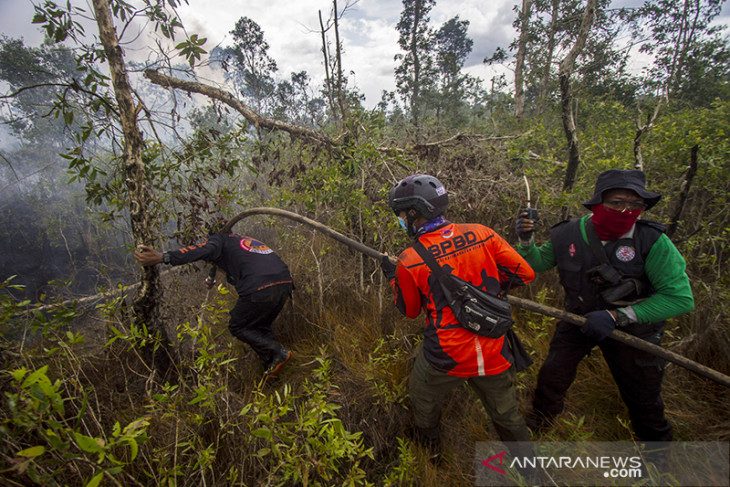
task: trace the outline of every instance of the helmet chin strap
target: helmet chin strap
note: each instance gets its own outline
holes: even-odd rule
[[[417,233],[417,229],[414,223],[419,216],[418,212],[414,209],[409,209],[406,213],[406,220],[407,234],[411,237],[415,237],[416,233]]]

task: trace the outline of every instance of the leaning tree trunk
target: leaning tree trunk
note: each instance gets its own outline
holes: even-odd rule
[[[109,0],[92,0],[101,39],[109,66],[115,95],[118,105],[124,140],[124,162],[125,177],[129,198],[129,208],[132,232],[136,245],[144,244],[149,245],[155,240],[153,226],[148,211],[151,201],[151,195],[147,187],[142,159],[143,139],[137,124],[138,109],[135,105],[119,42],[113,23]],[[169,338],[160,317],[158,303],[161,292],[160,287],[159,271],[156,266],[142,267],[142,281],[134,305],[135,316],[138,324],[145,324],[150,334],[161,341],[161,347],[155,347],[145,351],[146,358],[154,365],[155,372],[164,376],[169,372],[171,363]]]
[[[690,164],[687,169],[685,176],[680,185],[680,192],[672,212],[670,219],[670,223],[667,228],[667,234],[670,238],[674,236],[680,221],[685,204],[688,197],[691,185],[698,169],[698,159],[699,145],[696,145],[691,149]]]
[[[562,120],[568,144],[569,157],[564,182],[563,190],[568,192],[572,189],[580,162],[580,155],[573,103],[573,94],[570,79],[574,69],[576,59],[583,49],[591,29],[597,6],[597,0],[588,0],[575,43],[565,58],[561,61],[559,69],[559,77],[561,93]]]

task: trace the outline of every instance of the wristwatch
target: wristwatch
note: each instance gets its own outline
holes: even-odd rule
[[[170,263],[170,255],[168,252],[164,252],[162,258],[162,262],[169,265]]]
[[[632,322],[629,316],[621,311],[620,309],[616,309],[616,315],[615,322],[616,320],[616,325],[618,328],[622,328],[632,323]]]

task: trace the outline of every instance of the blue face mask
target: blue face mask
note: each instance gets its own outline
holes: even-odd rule
[[[397,218],[403,230],[407,232],[407,225],[405,219],[404,219],[399,216]]]

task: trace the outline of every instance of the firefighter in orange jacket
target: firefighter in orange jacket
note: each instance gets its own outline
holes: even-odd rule
[[[395,293],[395,304],[404,315],[415,319],[423,308],[426,318],[426,326],[409,379],[409,393],[414,413],[415,439],[430,448],[435,459],[440,455],[439,425],[442,403],[448,392],[465,382],[469,384],[480,399],[502,441],[529,441],[529,433],[519,409],[514,383],[516,375],[513,356],[505,336],[495,339],[476,335],[458,323],[440,287],[436,284],[429,268],[413,248],[408,248],[399,256],[397,267],[383,258],[382,268]],[[442,183],[433,176],[418,174],[401,179],[389,192],[389,205],[409,235],[422,243],[446,270],[495,295],[501,290],[525,284],[534,279],[535,274],[529,265],[509,244],[490,228],[479,224],[453,224],[442,216],[448,206],[448,194]]]

